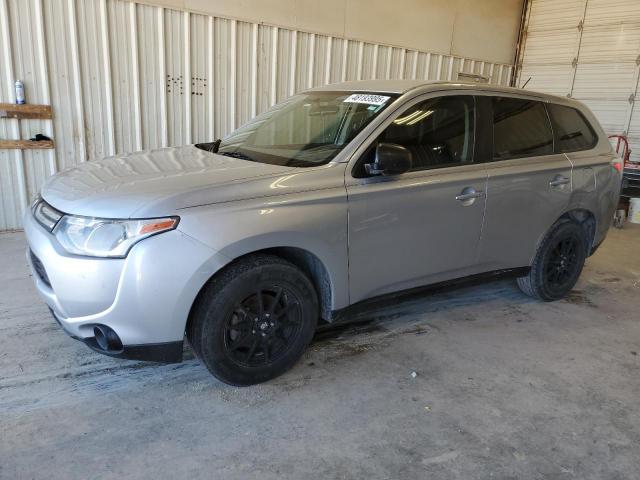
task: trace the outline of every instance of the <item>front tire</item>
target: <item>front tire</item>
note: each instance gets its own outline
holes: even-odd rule
[[[187,335],[192,348],[213,375],[225,383],[237,386],[245,386],[264,382],[280,375],[292,367],[299,359],[314,335],[319,314],[317,295],[312,283],[305,274],[292,264],[278,257],[269,255],[253,255],[233,264],[214,277],[200,294],[191,314]]]
[[[527,295],[545,301],[553,301],[563,298],[575,285],[583,268],[587,252],[587,244],[583,228],[577,223],[570,221],[566,221],[554,225],[539,247],[528,275],[517,279],[518,286]]]

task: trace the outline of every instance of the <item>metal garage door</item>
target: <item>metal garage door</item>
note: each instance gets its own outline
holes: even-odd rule
[[[529,80],[525,88],[576,98],[587,104],[599,119],[608,134],[628,134],[631,140],[632,160],[640,161],[640,106],[636,105],[640,67],[640,1],[634,0],[531,0],[525,25],[524,47],[520,59],[521,68],[516,82],[520,87]]]

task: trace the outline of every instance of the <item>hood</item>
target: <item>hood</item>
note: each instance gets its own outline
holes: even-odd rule
[[[184,146],[128,154],[84,163],[53,176],[43,185],[42,198],[62,212],[79,215],[112,218],[129,218],[171,214],[174,210],[190,206],[194,196],[185,194],[205,190],[212,191],[219,185],[238,187],[257,178],[267,178],[294,172],[300,169],[254,162],[215,154],[190,146]],[[218,198],[208,195],[210,202],[242,199],[243,188],[232,188],[235,198]],[[246,189],[245,198],[257,195]],[[203,195],[195,195],[201,199]]]

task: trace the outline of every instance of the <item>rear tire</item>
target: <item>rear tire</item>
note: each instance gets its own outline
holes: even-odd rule
[[[582,271],[587,254],[587,244],[583,228],[577,223],[570,221],[565,221],[554,225],[539,247],[528,275],[517,279],[518,285],[522,292],[532,297],[545,301],[553,301],[563,298],[575,285]]]
[[[228,384],[238,386],[252,385],[275,378],[291,368],[299,359],[314,335],[319,315],[317,295],[311,281],[294,265],[278,257],[270,255],[255,255],[246,258],[228,267],[213,278],[201,293],[195,304],[190,317],[187,335],[193,350],[215,377]]]

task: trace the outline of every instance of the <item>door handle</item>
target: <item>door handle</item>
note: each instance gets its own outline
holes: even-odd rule
[[[570,179],[566,177],[559,175],[549,182],[549,186],[554,187],[568,184],[570,183]]]
[[[476,190],[472,187],[465,187],[460,194],[454,198],[461,203],[466,206],[471,205],[475,200],[477,198],[484,196],[484,191],[480,190]]]
[[[462,193],[454,198],[458,201],[464,201],[477,198],[484,196],[484,192],[482,191],[477,191],[473,190],[473,192]]]
[[[485,194],[481,191],[475,191],[472,193],[466,193],[458,195],[454,198],[459,201],[464,201],[481,197]]]

